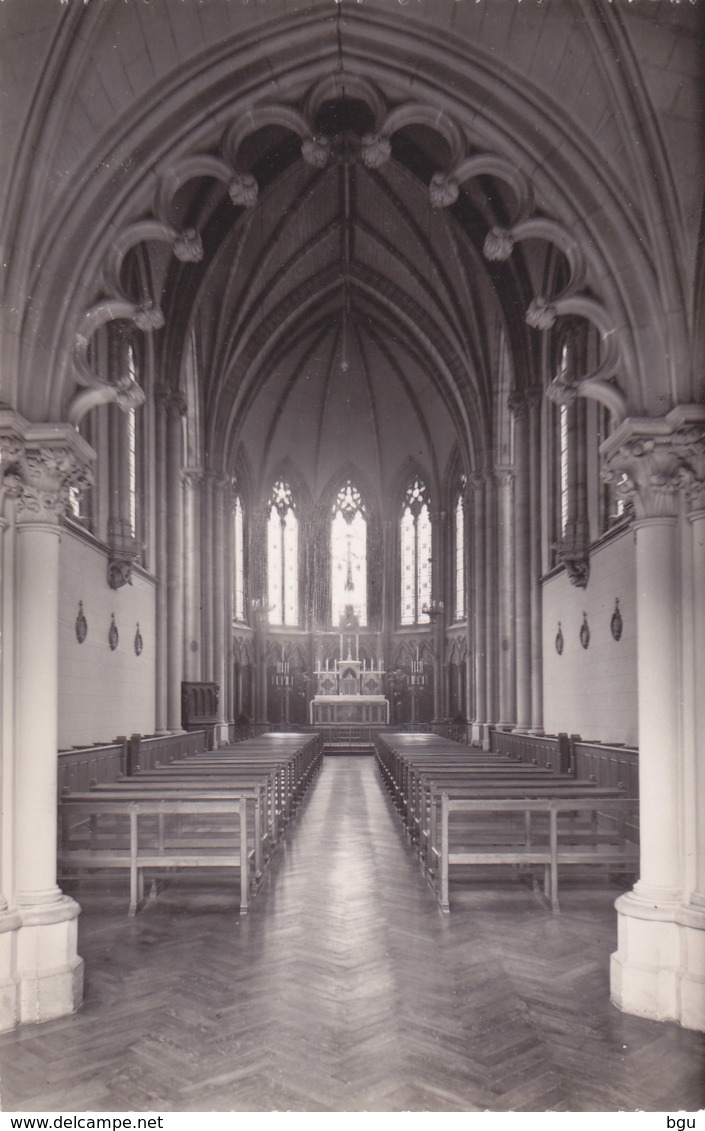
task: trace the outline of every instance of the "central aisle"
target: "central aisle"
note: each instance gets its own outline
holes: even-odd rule
[[[554,916],[527,886],[489,881],[459,894],[451,916],[442,916],[383,789],[371,757],[329,757],[278,851],[248,918],[234,915],[232,886],[169,886],[134,919],[125,916],[125,892],[77,891],[83,908],[78,947],[87,964],[85,1007],[76,1016],[0,1036],[4,1110],[45,1111],[397,1111],[692,1110],[705,1104],[703,1041],[699,1034],[620,1014],[608,1002],[608,961],[615,942],[615,891],[564,891],[562,914]]]

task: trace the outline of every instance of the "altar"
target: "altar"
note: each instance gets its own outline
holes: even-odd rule
[[[316,682],[316,693],[309,706],[311,725],[364,723],[382,725],[389,725],[389,702],[383,693],[384,670],[380,661],[359,659],[359,639],[357,635],[346,638],[341,632],[340,643],[340,659],[317,663],[314,674]],[[347,657],[343,658],[347,645]]]
[[[310,722],[314,725],[344,723],[369,723],[381,725],[387,725],[389,721],[389,702],[384,696],[378,695],[326,695],[314,697],[310,704]]]

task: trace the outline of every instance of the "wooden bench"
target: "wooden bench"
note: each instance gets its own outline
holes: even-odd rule
[[[541,864],[544,868],[544,891],[554,911],[558,911],[558,866],[569,865],[593,866],[602,865],[630,870],[638,865],[638,848],[624,837],[623,823],[634,802],[622,797],[607,797],[599,790],[599,796],[510,798],[506,797],[453,798],[443,791],[440,797],[440,846],[431,845],[430,853],[438,859],[438,896],[441,909],[449,913],[449,870],[456,866]],[[475,842],[467,825],[459,833],[451,828],[451,817],[459,815],[519,814],[525,822],[526,835],[522,844],[509,838],[501,825],[496,828],[494,844]],[[614,823],[614,837],[611,843],[602,842],[586,845],[582,839],[577,844],[572,842],[571,821],[564,830],[558,822],[561,815],[573,815],[581,812],[609,817]],[[530,821],[533,814],[545,815],[548,820],[547,839],[537,844],[535,823]]]
[[[244,797],[248,804],[247,810],[250,847],[253,855],[256,879],[261,877],[270,845],[274,847],[269,820],[263,821],[263,786],[261,781],[243,781],[224,783],[143,782],[136,778],[128,778],[108,786],[100,785],[87,792],[64,796],[60,809],[60,862],[67,868],[71,868],[70,855],[81,834],[81,826],[85,827],[85,836],[94,844],[98,835],[95,817],[106,812],[103,803],[113,805],[126,805],[132,802],[170,801],[199,802],[231,801]],[[107,840],[109,833],[106,824],[102,821],[102,839]]]
[[[157,823],[150,833],[156,844],[162,869],[190,866],[215,867],[229,866],[233,863],[231,822],[226,820],[233,804],[243,803],[241,832],[244,839],[244,858],[253,863],[255,880],[261,877],[269,848],[277,843],[279,822],[289,819],[322,760],[322,744],[318,735],[287,734],[248,740],[233,748],[194,755],[106,785],[96,785],[87,793],[64,795],[61,806],[59,863],[63,869],[96,871],[103,868],[122,867],[132,858],[121,816],[134,812]],[[181,826],[192,814],[220,815],[219,837],[194,827],[191,819],[188,838]],[[173,816],[175,825],[165,837],[165,821]],[[139,860],[151,860],[140,850]],[[168,846],[170,855],[168,862],[163,855]],[[241,897],[241,904],[246,910],[247,900]],[[249,865],[242,871],[249,876]]]
[[[135,915],[143,899],[145,869],[157,873],[176,868],[235,868],[240,872],[240,914],[248,912],[253,852],[248,846],[247,797],[243,795],[229,798],[130,799],[116,800],[105,795],[92,795],[91,799],[66,798],[62,804],[73,809],[81,809],[97,820],[110,816],[129,821],[128,841],[111,833],[113,843],[109,846],[61,849],[59,863],[73,869],[104,870],[129,869],[130,899],[128,914]],[[209,844],[202,827],[195,844],[184,841],[183,818],[199,818],[202,823],[209,824],[215,816],[219,837],[225,829],[230,832],[229,838]],[[171,831],[167,823],[169,817],[178,818],[178,827]],[[145,819],[151,819],[151,827],[145,828]]]

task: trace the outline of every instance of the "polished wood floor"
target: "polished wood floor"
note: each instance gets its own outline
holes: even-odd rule
[[[246,920],[234,913],[235,896],[223,885],[199,889],[192,881],[162,891],[135,920],[125,916],[125,893],[81,888],[80,950],[87,965],[85,1004],[76,1016],[0,1036],[0,1067],[4,1110],[117,1111],[477,1111],[695,1111],[705,1106],[705,1041],[702,1035],[621,1014],[608,1001],[608,958],[615,945],[614,889],[567,884],[562,888],[562,913],[554,916],[532,888],[497,876],[457,892],[451,916],[442,916],[379,781],[371,757],[329,758],[285,839]]]

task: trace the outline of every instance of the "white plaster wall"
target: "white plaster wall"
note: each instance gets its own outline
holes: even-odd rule
[[[544,674],[544,728],[549,735],[561,732],[580,734],[584,739],[638,745],[636,637],[636,593],[634,537],[630,530],[616,539],[592,551],[589,585],[584,591],[572,586],[563,572],[547,580],[543,587]],[[623,621],[623,635],[618,643],[612,638],[610,623],[617,597]],[[583,649],[579,636],[585,611],[590,630],[590,647]],[[565,644],[562,655],[558,655],[554,643],[560,621]]]
[[[153,733],[155,724],[155,583],[135,573],[131,584],[114,591],[107,584],[107,557],[103,550],[65,528],[62,534],[60,563],[59,660],[59,748],[111,741],[120,734]],[[88,625],[87,637],[83,644],[78,643],[74,630],[80,599]],[[120,635],[117,648],[112,652],[107,641],[112,612]],[[135,654],[134,640],[138,621],[144,649],[139,657]]]

